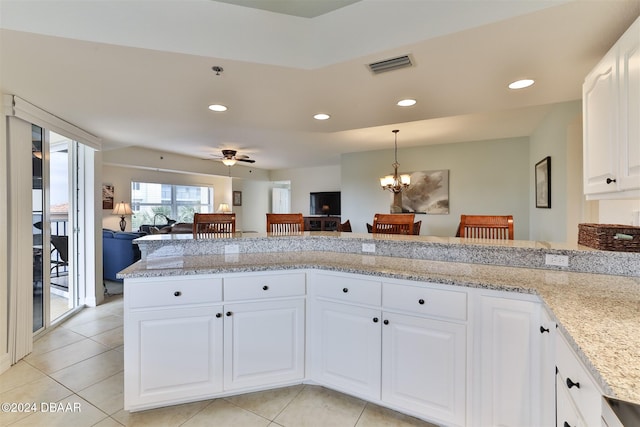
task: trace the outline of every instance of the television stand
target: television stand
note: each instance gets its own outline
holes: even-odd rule
[[[341,221],[341,216],[304,216],[304,231],[338,231]]]

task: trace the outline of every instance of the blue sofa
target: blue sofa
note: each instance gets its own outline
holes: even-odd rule
[[[122,279],[117,279],[116,274],[127,267],[140,259],[141,255],[138,246],[131,241],[146,234],[142,233],[113,231],[104,229],[103,232],[103,279],[108,280],[122,282]]]

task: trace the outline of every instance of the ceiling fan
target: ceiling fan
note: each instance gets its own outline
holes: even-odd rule
[[[227,166],[233,166],[238,162],[255,163],[255,160],[251,159],[246,155],[237,155],[237,150],[225,149],[222,152],[222,156],[215,156],[218,158]]]

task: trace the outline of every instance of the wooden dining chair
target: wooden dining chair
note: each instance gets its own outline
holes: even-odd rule
[[[510,240],[514,240],[514,223],[512,215],[461,215],[459,229],[458,233],[459,237],[466,238],[495,239]]]
[[[221,237],[230,237],[236,230],[236,213],[194,213],[193,230],[193,239],[201,239]]]
[[[267,222],[266,229],[268,233],[298,233],[304,231],[304,219],[302,213],[280,214],[268,213],[266,214]]]
[[[372,228],[372,233],[387,234],[406,234],[410,235],[414,233],[414,224],[415,214],[381,214],[379,213],[374,215],[374,218]]]

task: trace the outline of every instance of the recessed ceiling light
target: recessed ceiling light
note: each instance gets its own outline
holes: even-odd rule
[[[326,120],[330,118],[330,115],[323,113],[319,113],[312,116],[317,120]]]
[[[416,100],[412,99],[404,99],[397,102],[397,105],[402,107],[406,107],[415,105],[417,102]]]
[[[530,79],[521,79],[523,80],[514,81],[507,86],[511,89],[521,89],[526,88],[534,84],[534,80]]]
[[[223,105],[219,104],[213,104],[208,106],[209,109],[216,112],[223,112],[227,110],[227,107]]]

